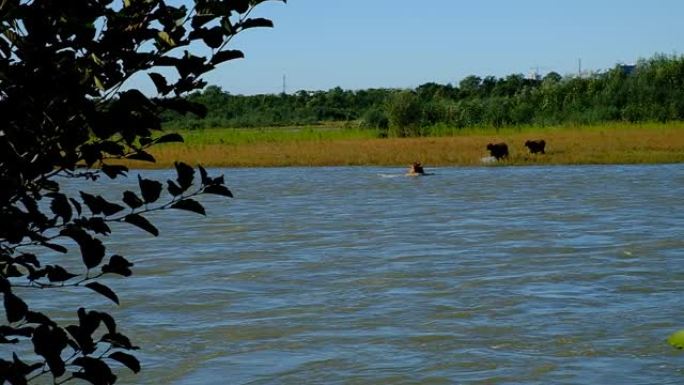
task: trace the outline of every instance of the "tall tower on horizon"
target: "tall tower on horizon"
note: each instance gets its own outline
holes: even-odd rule
[[[582,60],[580,57],[578,60],[578,76],[581,77],[582,75]]]

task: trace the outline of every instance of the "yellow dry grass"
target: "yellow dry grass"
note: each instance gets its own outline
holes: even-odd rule
[[[212,167],[260,167],[370,165],[385,166],[406,165],[417,160],[428,166],[444,166],[453,165],[470,166],[483,164],[482,158],[488,156],[485,146],[491,142],[505,142],[509,145],[510,159],[496,164],[509,165],[557,164],[623,164],[646,163],[675,163],[684,162],[684,127],[680,124],[670,127],[664,125],[650,126],[621,126],[576,127],[547,129],[503,130],[499,132],[475,131],[447,137],[368,139],[317,139],[290,141],[274,141],[231,144],[210,143],[206,144],[169,144],[156,147],[151,151],[158,161],[155,165],[138,162],[127,163],[132,168],[154,167],[159,168],[170,167],[175,160]],[[547,155],[531,155],[523,145],[527,139],[544,139],[547,143]]]

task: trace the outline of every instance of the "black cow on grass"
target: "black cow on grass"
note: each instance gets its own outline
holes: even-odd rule
[[[546,142],[543,140],[526,140],[525,145],[529,150],[531,154],[542,153],[540,154],[545,154],[545,146]]]
[[[503,158],[508,158],[509,153],[508,151],[508,147],[506,143],[500,142],[502,143],[494,143],[496,144],[489,143],[486,148],[491,153],[489,154],[497,160],[497,161]]]

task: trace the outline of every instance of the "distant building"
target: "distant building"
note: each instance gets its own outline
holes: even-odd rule
[[[526,77],[527,80],[541,81],[542,80],[542,76],[539,72],[538,70],[533,70],[528,73]]]
[[[632,75],[636,70],[637,66],[632,64],[633,65],[622,64],[620,64],[616,67],[625,75]]]

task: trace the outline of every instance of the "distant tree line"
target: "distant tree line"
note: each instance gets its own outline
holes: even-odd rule
[[[442,127],[460,128],[471,127],[495,127],[525,125],[590,124],[613,121],[641,122],[646,121],[673,121],[684,120],[684,56],[657,55],[649,59],[642,59],[634,66],[617,65],[610,70],[588,74],[565,76],[552,72],[542,77],[529,78],[517,73],[502,78],[470,76],[463,79],[458,85],[426,83],[413,90],[375,89],[352,91],[335,88],[328,91],[300,91],[294,94],[244,96],[232,95],[213,85],[188,96],[189,101],[204,104],[209,111],[205,118],[168,112],[163,115],[166,126],[170,128],[255,127],[315,124],[330,121],[349,121],[363,127],[377,129],[381,136],[417,136],[430,134]]]

